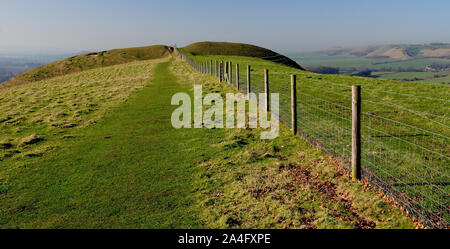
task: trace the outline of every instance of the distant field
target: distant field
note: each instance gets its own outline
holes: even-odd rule
[[[390,59],[368,59],[361,57],[347,56],[339,57],[323,55],[307,54],[294,54],[289,56],[299,63],[304,66],[318,66],[322,65],[323,66],[340,67],[344,68],[359,67],[363,67],[380,68],[384,65],[381,63],[394,63],[398,60]]]
[[[420,56],[410,60],[398,60],[390,58],[369,58],[353,56],[332,56],[314,53],[306,53],[302,54],[292,54],[290,55],[296,62],[305,67],[318,66],[326,66],[339,68],[342,74],[356,74],[364,68],[380,71],[382,72],[374,72],[371,74],[378,76],[382,79],[392,79],[401,80],[405,79],[412,80],[416,77],[425,77],[430,75],[446,73],[450,75],[448,71],[438,72],[398,72],[382,71],[385,69],[390,69],[393,71],[408,71],[412,68],[417,69],[423,69],[427,66],[434,64],[450,64],[450,60],[437,58],[424,58]],[[440,83],[450,83],[450,79],[447,77],[441,77],[443,78],[438,78],[419,80],[416,81]]]
[[[412,80],[416,78],[425,78],[422,80],[418,80],[416,81],[429,82],[439,83],[444,82],[450,82],[450,70],[445,70],[447,71],[435,72],[373,72],[372,75],[379,76],[379,78],[383,79],[396,80]],[[446,75],[448,76],[443,77],[441,76]]]

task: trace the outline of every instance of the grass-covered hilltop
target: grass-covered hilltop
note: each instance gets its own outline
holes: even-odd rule
[[[270,50],[247,44],[216,42],[199,42],[177,49],[164,45],[106,51],[80,55],[37,68],[0,85],[0,228],[326,228],[404,228],[423,227],[419,218],[432,218],[445,228],[449,216],[441,206],[448,206],[448,170],[449,144],[445,137],[449,137],[450,86],[442,84],[396,81],[338,75],[322,75],[303,70],[303,65]],[[252,88],[255,93],[263,92],[264,68],[270,71],[270,91],[280,93],[280,118],[290,124],[290,74],[297,74],[298,126],[302,136],[293,136],[289,126],[281,125],[279,138],[271,140],[260,140],[261,129],[174,129],[171,123],[172,112],[179,106],[170,105],[174,93],[185,92],[193,97],[193,84],[202,84],[204,93],[237,93],[236,88],[212,75],[199,73],[177,55],[178,51],[195,62],[230,61],[240,66],[240,89],[245,92],[246,66],[251,65]],[[421,216],[401,207],[400,200],[391,198],[365,182],[352,180],[346,170],[351,140],[348,128],[351,109],[351,85],[361,85],[363,102],[363,112],[369,114],[363,121],[363,136],[369,136],[370,143],[363,139],[363,166],[388,184],[413,206],[421,207]],[[443,135],[437,140],[427,131]],[[414,133],[400,122],[415,127]],[[394,125],[381,119],[399,122]],[[439,153],[440,157],[428,151]]]
[[[124,49],[115,49],[107,51],[94,52],[81,55],[75,56],[43,66],[22,74],[2,84],[2,85],[7,86],[13,84],[19,84],[27,82],[39,81],[55,77],[87,70],[116,65],[137,61],[147,60],[161,58],[169,56],[172,52],[170,47],[163,45],[154,45],[154,46],[130,48]]]
[[[258,58],[277,63],[298,69],[304,69],[294,61],[289,58],[285,56],[265,48],[260,47],[253,45],[240,43],[222,42],[198,42],[189,45],[183,48],[182,50],[193,55],[204,56],[220,55],[227,56],[240,56]]]

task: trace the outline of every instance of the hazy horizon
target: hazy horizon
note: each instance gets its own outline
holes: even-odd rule
[[[229,0],[226,4],[202,0],[189,3],[184,1],[153,1],[133,0],[125,2],[116,0],[80,1],[34,0],[35,1],[18,0],[14,1],[2,1],[0,11],[0,53],[71,53],[83,51],[93,51],[160,44],[183,46],[198,41],[224,41],[250,43],[285,53],[301,52],[338,47],[353,47],[371,45],[400,44],[421,44],[435,42],[450,43],[450,17],[447,12],[450,8],[449,1],[390,1],[364,2],[352,0],[342,1],[321,0],[312,2],[306,1],[251,1],[241,2]]]

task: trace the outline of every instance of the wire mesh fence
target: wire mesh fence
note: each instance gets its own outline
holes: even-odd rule
[[[449,186],[450,160],[450,120],[447,115],[450,108],[449,100],[383,90],[376,90],[362,87],[361,106],[361,159],[363,179],[389,196],[425,225],[434,228],[448,228],[450,216]],[[297,83],[296,90],[297,96],[297,129],[299,134],[311,143],[319,147],[343,166],[351,171],[352,157],[352,109],[352,86],[323,80],[318,80],[308,84]],[[285,72],[269,72],[270,92],[279,93],[280,121],[290,127],[291,121],[291,94],[290,75]],[[247,65],[238,65],[227,70],[240,70],[233,75],[233,85],[243,93],[247,93],[249,85],[252,93],[265,93],[264,69],[256,67],[247,72]],[[431,101],[440,103],[443,113],[431,113],[423,110],[419,111],[396,103],[396,98],[405,101],[417,101],[419,106]],[[186,56],[182,56],[195,70],[200,71],[199,63]],[[215,77],[225,73],[223,68],[213,66],[213,72],[209,73]],[[250,73],[250,85],[248,81],[248,73]]]

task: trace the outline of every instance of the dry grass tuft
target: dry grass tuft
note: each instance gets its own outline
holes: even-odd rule
[[[60,142],[60,138],[74,129],[80,129],[99,122],[105,114],[121,103],[127,100],[129,96],[149,83],[152,76],[152,71],[155,65],[168,59],[157,59],[137,62],[90,70],[79,73],[67,75],[46,80],[17,85],[5,88],[0,88],[0,105],[2,109],[0,113],[0,137],[4,140],[0,143],[0,147],[4,150],[0,155],[0,160],[5,157],[14,157],[21,153],[25,153],[32,147],[50,145],[54,146]]]

